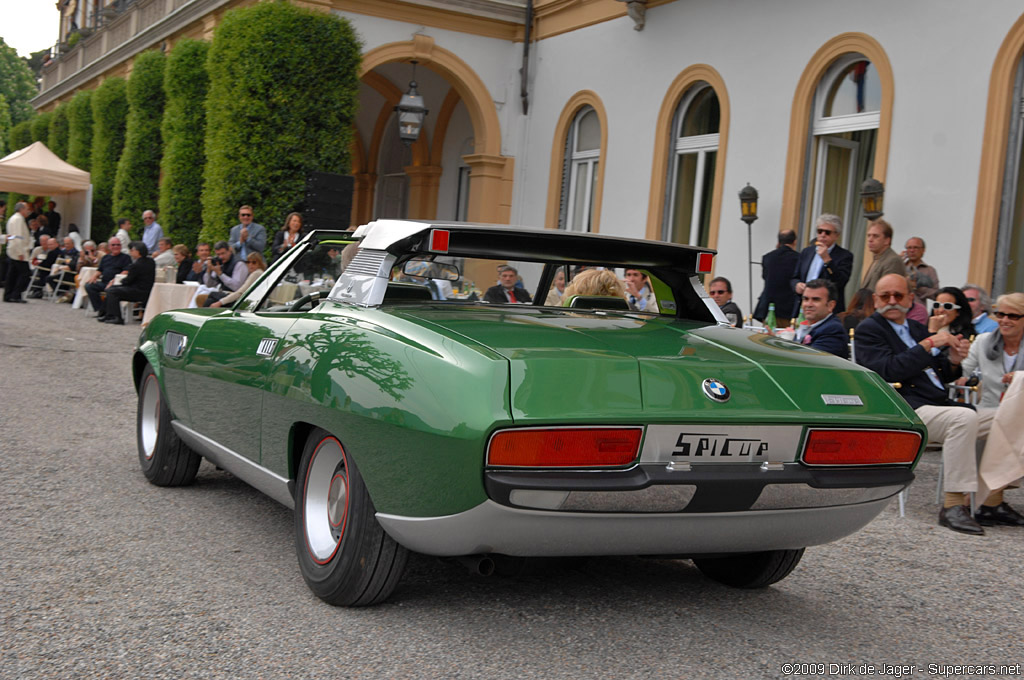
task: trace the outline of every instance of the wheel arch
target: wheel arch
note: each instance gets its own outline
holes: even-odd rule
[[[149,343],[135,350],[132,360],[132,373],[134,386],[137,393],[139,392],[142,375],[147,365],[151,366],[159,382],[163,388],[163,373],[158,357],[156,347]]]

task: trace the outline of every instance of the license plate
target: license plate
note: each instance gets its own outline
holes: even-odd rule
[[[641,463],[713,463],[717,464],[779,462],[793,462],[796,458],[802,433],[802,426],[724,426],[706,425],[690,426],[652,425],[648,426],[641,457]]]

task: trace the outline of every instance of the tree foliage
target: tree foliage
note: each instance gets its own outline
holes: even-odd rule
[[[118,164],[124,146],[125,128],[128,107],[125,79],[117,77],[105,80],[95,91],[92,97],[93,129],[91,166],[93,189],[92,228],[94,237],[104,238],[113,229],[112,201]]]
[[[196,40],[183,40],[174,47],[167,59],[164,82],[166,104],[162,125],[162,136],[164,140],[159,206],[160,221],[166,233],[177,243],[192,245],[196,242],[202,223],[201,201],[203,170],[205,163],[205,106],[209,80],[206,68],[209,43]]]
[[[69,132],[67,161],[72,165],[82,170],[89,171],[91,167],[93,124],[92,99],[93,93],[90,89],[77,92],[69,104]]]
[[[202,238],[210,241],[226,236],[240,204],[254,205],[257,220],[270,228],[280,226],[287,213],[298,208],[303,200],[306,174],[311,171],[347,173],[350,163],[350,143],[358,99],[358,71],[361,57],[359,41],[346,19],[282,3],[263,3],[227,12],[215,32],[208,63],[210,87],[207,103],[206,167],[204,174]]]
[[[19,57],[15,49],[9,46],[0,37],[0,92],[6,99],[12,121],[14,125],[28,120],[33,117],[34,111],[29,101],[37,95],[37,86],[35,78],[23,59]],[[11,27],[16,25],[10,22]]]
[[[113,199],[113,216],[134,218],[147,209],[156,209],[159,197],[159,175],[162,146],[160,129],[164,106],[164,72],[165,58],[162,52],[154,51],[143,52],[135,58],[130,79],[127,85],[128,113],[126,124],[124,149],[118,163]]]
[[[31,142],[39,141],[47,145],[49,138],[50,124],[54,116],[53,112],[45,112],[37,115],[31,121]]]
[[[63,103],[56,107],[53,113],[53,117],[50,124],[47,145],[55,154],[63,160],[67,160],[68,156],[69,128],[69,103]]]
[[[5,156],[8,152],[8,144],[12,123],[11,124],[10,112],[6,102],[4,95],[0,94],[0,157]]]

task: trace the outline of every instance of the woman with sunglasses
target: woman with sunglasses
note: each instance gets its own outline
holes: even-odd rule
[[[944,287],[937,292],[936,299],[932,302],[931,315],[928,321],[928,328],[930,332],[935,333],[945,331],[953,335],[961,335],[965,338],[969,338],[974,334],[974,330],[969,303],[961,290],[954,287]]]
[[[983,408],[997,408],[1004,390],[1013,379],[1015,371],[1024,371],[1024,360],[1022,356],[1024,333],[1024,293],[1017,292],[1000,296],[997,300],[994,314],[998,324],[998,330],[979,335],[962,363],[962,369],[965,376],[980,368],[981,374],[981,399],[979,405]]]

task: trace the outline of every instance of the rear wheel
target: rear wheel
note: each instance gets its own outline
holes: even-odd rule
[[[767,587],[785,578],[797,565],[801,559],[805,548],[791,550],[778,550],[711,558],[697,558],[692,561],[704,575],[711,579],[732,587],[750,589]]]
[[[333,605],[350,606],[367,606],[384,601],[396,588],[405,567],[408,551],[386,534],[375,518],[375,509],[357,468],[338,439],[323,430],[317,429],[309,436],[300,463],[296,483],[295,526],[297,554],[301,572],[308,586],[319,598]]]
[[[191,484],[195,478],[202,458],[181,441],[171,426],[171,415],[152,367],[147,364],[140,382],[137,412],[137,439],[139,459],[143,473],[151,483],[160,486],[178,486]]]

